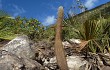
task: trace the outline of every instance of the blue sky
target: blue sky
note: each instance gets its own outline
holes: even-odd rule
[[[72,5],[75,3],[75,0],[0,0],[0,9],[5,11],[12,15],[12,17],[15,17],[19,15],[19,16],[24,17],[31,18],[35,18],[37,19],[45,25],[49,25],[55,23],[57,15],[57,9],[59,6],[63,6],[64,8],[64,10],[66,13],[71,6]],[[91,9],[95,7],[110,1],[110,0],[81,0],[85,6],[89,9]],[[71,14],[71,11],[70,12]]]

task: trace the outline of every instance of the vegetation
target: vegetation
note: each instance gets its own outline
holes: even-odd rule
[[[6,13],[0,16],[0,39],[6,39],[10,40],[16,37],[16,36],[24,34],[29,36],[32,40],[36,41],[45,39],[52,40],[55,38],[55,50],[59,67],[63,70],[68,70],[68,68],[66,62],[65,56],[62,44],[61,44],[63,39],[63,41],[73,38],[82,40],[83,41],[79,46],[81,47],[76,51],[85,53],[90,52],[97,54],[95,53],[110,53],[110,16],[110,10],[109,12],[110,7],[110,3],[107,3],[89,11],[86,10],[88,8],[85,8],[78,0],[78,4],[82,5],[78,7],[81,9],[85,9],[82,13],[73,15],[67,13],[67,17],[66,17],[62,20],[63,18],[62,13],[60,10],[61,18],[59,15],[58,19],[57,24],[50,26],[47,27],[42,25],[38,20],[33,18],[29,19],[25,18],[25,17],[23,18],[19,17],[19,16],[15,18],[9,17],[8,13],[7,15]],[[55,27],[56,29],[56,37],[55,34]],[[63,20],[63,24],[64,25],[61,25],[62,22]],[[61,35],[61,29],[62,31],[62,36]],[[61,36],[62,38],[62,40],[61,41]]]
[[[69,16],[64,19],[64,23],[65,27],[63,31],[64,40],[66,40],[72,38],[80,39],[86,42],[86,44],[81,44],[80,46],[81,48],[77,51],[83,50],[81,51],[90,52],[96,53],[101,52],[101,53],[110,52],[110,23],[109,18],[110,20],[109,14],[110,16],[110,11],[108,11],[110,8],[110,3],[106,3],[106,4],[100,6],[96,8],[89,11],[86,11],[80,14],[74,16],[68,15]]]
[[[41,23],[37,20],[32,18],[31,19],[23,18],[19,17],[19,16],[15,18],[11,18],[6,16],[2,17],[0,17],[0,38],[7,39],[11,40],[12,39],[16,37],[16,36],[21,34],[25,34],[31,36],[29,37],[33,39],[36,37],[33,35],[39,35],[35,38],[39,38],[37,39],[42,38],[41,35],[42,32],[43,34],[44,28]]]
[[[58,64],[61,70],[68,70],[68,68],[65,55],[64,49],[62,43],[62,35],[61,37],[62,33],[62,26],[63,16],[64,10],[63,12],[63,8],[61,5],[58,10],[58,14],[57,23],[56,30],[55,43],[55,50],[57,61]]]
[[[87,47],[88,49],[88,51],[91,52],[95,53],[99,52],[103,52],[107,51],[110,52],[110,16],[109,18],[110,13],[109,8],[110,10],[110,3],[106,3],[106,4],[100,6],[95,8],[96,9],[89,10],[91,11],[86,11],[86,8],[81,4],[82,7],[79,8],[84,9],[85,9],[85,12],[81,12],[83,13],[73,15],[67,14],[68,16],[64,18],[63,25],[62,37],[63,41],[73,38],[80,39],[84,41],[87,41],[86,46],[81,45],[81,48],[79,50],[80,52],[83,48],[84,52]],[[5,13],[4,16],[0,16],[0,38],[2,39],[6,39],[10,40],[14,38],[18,35],[26,34],[27,35],[32,39],[36,41],[39,40],[45,39],[54,40],[55,36],[55,29],[56,25],[48,26],[46,27],[42,25],[39,21],[33,18],[29,19],[25,18],[25,17],[23,18],[19,17],[19,16],[15,18],[9,17],[7,13],[4,12]],[[80,4],[80,2],[77,3]],[[1,11],[2,12],[3,14],[3,11]]]

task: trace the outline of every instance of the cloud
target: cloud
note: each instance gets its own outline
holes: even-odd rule
[[[47,16],[43,23],[43,24],[47,26],[48,25],[54,24],[56,20],[55,16]]]
[[[88,9],[90,9],[94,7],[96,2],[99,0],[86,0],[85,5]]]
[[[27,12],[22,8],[21,8],[16,5],[11,5],[13,6],[13,10],[11,10],[15,13],[13,15],[14,17],[24,13]]]
[[[68,13],[70,16],[74,16],[76,14],[71,10],[70,9]]]
[[[0,9],[2,9],[2,0],[0,0]]]

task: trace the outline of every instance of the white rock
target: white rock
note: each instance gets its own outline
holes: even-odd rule
[[[88,62],[84,60],[78,56],[71,56],[67,57],[67,62],[69,70],[79,70],[79,68],[87,63]]]
[[[69,42],[65,41],[66,42],[62,42],[63,46],[71,46]]]
[[[80,67],[88,63],[87,62],[87,61],[83,59],[79,56],[68,56],[67,58],[67,62],[69,70],[79,70]],[[56,62],[56,57],[54,57],[50,59],[50,61],[45,60],[44,64],[45,62],[45,64],[52,63],[56,63],[57,61]]]
[[[30,47],[30,42],[27,36],[25,35],[17,37],[16,38],[12,40],[7,44],[0,49],[5,50],[14,54],[18,56],[19,58],[21,57],[25,58],[23,57],[30,58],[35,58],[35,55],[34,50],[33,52],[31,45]]]
[[[81,43],[81,40],[79,39],[70,39],[70,41],[74,42],[72,43],[77,43],[77,44]]]

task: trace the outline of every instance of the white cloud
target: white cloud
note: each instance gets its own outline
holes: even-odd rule
[[[23,8],[21,8],[16,5],[11,5],[13,6],[13,10],[14,14],[13,15],[14,17],[26,12]]]
[[[0,0],[0,9],[2,9],[2,0]]]
[[[71,10],[69,10],[69,14],[70,16],[74,16],[76,14]]]
[[[95,4],[98,0],[86,0],[85,5],[88,9],[89,9],[93,8]]]
[[[43,23],[45,25],[49,25],[54,24],[56,20],[55,17],[56,16],[47,16]]]

